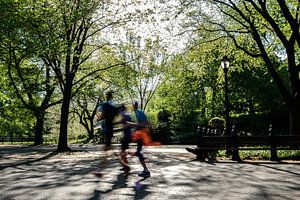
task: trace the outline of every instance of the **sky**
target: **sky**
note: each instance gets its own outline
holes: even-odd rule
[[[178,14],[179,0],[160,1],[162,0],[145,0],[143,1],[134,1],[137,3],[131,3],[131,5],[126,7],[123,13],[137,13],[144,14],[144,20],[133,20],[127,23],[125,26],[111,29],[107,29],[107,33],[112,41],[117,43],[126,41],[126,35],[128,32],[132,32],[141,37],[142,41],[147,38],[155,39],[158,36],[161,42],[160,44],[167,49],[168,53],[173,54],[181,51],[187,46],[188,40],[189,35],[183,34],[184,30],[181,24],[184,20],[184,14]],[[146,16],[145,13],[150,13]]]

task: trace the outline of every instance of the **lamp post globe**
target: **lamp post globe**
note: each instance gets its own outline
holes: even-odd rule
[[[228,57],[226,56],[224,56],[221,61],[221,66],[224,70],[227,69],[228,71],[230,64],[230,62]]]

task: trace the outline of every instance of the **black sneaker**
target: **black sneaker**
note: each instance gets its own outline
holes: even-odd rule
[[[150,172],[148,171],[142,171],[142,172],[138,174],[138,176],[143,177],[150,177]]]
[[[131,169],[131,168],[127,166],[123,166],[125,167],[120,168],[120,170],[125,171],[130,171]]]
[[[103,175],[104,174],[98,171],[93,171],[92,174],[99,178],[101,178]]]

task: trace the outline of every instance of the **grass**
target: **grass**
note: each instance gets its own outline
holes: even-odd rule
[[[243,160],[269,160],[271,156],[270,151],[268,150],[241,150],[243,151],[239,151],[240,158]],[[277,153],[279,159],[282,160],[300,160],[300,150],[278,150]],[[226,157],[225,152],[225,150],[222,150],[218,151],[217,157]]]
[[[10,142],[0,142],[0,145],[32,145],[35,143],[32,141],[28,141],[30,142],[12,142],[14,143]]]

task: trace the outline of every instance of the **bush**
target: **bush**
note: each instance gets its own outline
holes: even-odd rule
[[[210,119],[208,123],[208,125],[214,128],[221,129],[225,128],[224,127],[225,122],[224,119],[217,117],[213,117],[215,118]]]
[[[249,132],[254,135],[268,135],[269,133],[269,128],[272,123],[273,131],[277,134],[288,134],[289,124],[288,114],[283,112],[279,113],[260,114],[250,115],[240,115],[236,117],[232,118],[233,123],[236,127],[237,132],[238,131],[242,131]]]
[[[169,111],[162,109],[164,110],[159,111],[157,115],[157,121],[158,119],[156,126],[153,131],[152,136],[154,140],[159,141],[163,144],[170,144],[171,142],[171,136],[173,135],[173,131],[171,129],[171,114]]]

